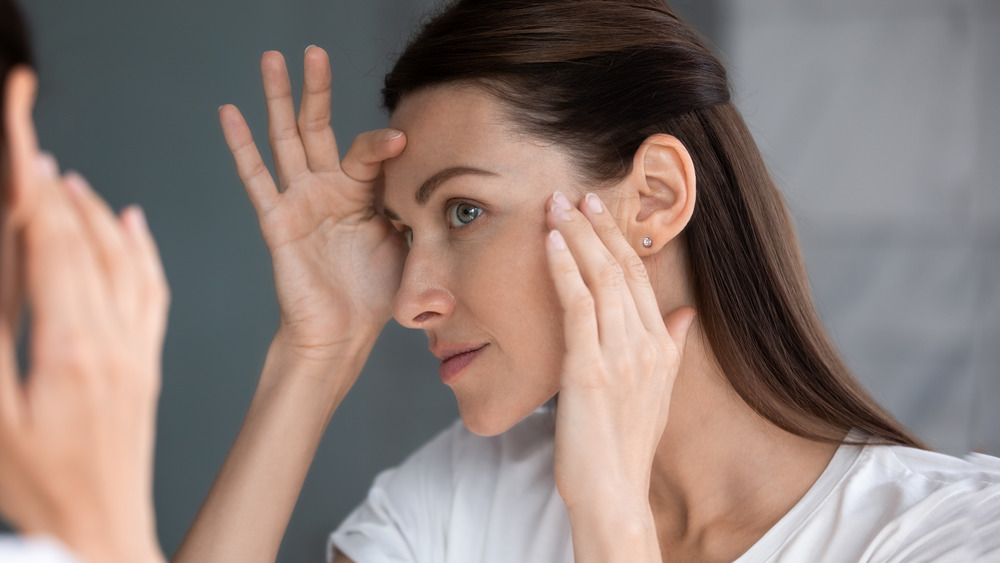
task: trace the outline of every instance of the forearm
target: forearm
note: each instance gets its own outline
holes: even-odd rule
[[[361,370],[375,339],[373,335],[348,347],[336,363],[316,363],[292,353],[280,343],[280,336],[272,343],[259,384],[242,427],[205,501],[173,559],[175,563],[228,561],[253,562],[273,562],[308,470],[329,420]]]
[[[617,562],[640,563],[658,563],[662,561],[654,520],[648,502],[623,502],[619,499],[614,499],[608,502],[588,503],[587,507],[572,508],[569,512],[575,563],[602,563]]]

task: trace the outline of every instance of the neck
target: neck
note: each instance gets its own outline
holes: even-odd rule
[[[836,450],[836,445],[817,443],[784,431],[754,412],[732,389],[714,358],[697,320],[689,335],[680,372],[673,392],[667,426],[657,450],[651,476],[650,499],[661,543],[677,548],[684,547],[700,552],[707,558],[734,559],[754,543],[801,499],[825,468]]]

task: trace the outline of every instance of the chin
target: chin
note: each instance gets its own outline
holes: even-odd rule
[[[484,437],[489,437],[504,433],[547,402],[552,397],[545,397],[538,401],[532,401],[520,404],[503,404],[499,401],[486,401],[482,402],[467,400],[457,397],[459,410],[463,423],[471,433]]]

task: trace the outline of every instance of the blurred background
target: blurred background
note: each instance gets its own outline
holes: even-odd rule
[[[737,100],[785,195],[797,227],[821,316],[856,374],[895,415],[935,448],[958,455],[974,449],[1000,455],[1000,228],[1000,3],[993,0],[676,0],[675,7],[711,40],[730,68]],[[79,169],[115,207],[141,202],[158,241],[174,297],[166,346],[156,465],[156,498],[160,538],[168,555],[174,551],[216,475],[248,407],[277,318],[269,257],[217,124],[216,111],[224,102],[239,105],[260,140],[266,124],[257,60],[266,49],[285,52],[294,82],[301,80],[301,52],[311,43],[327,48],[334,66],[334,127],[344,149],[357,133],[386,124],[377,97],[384,73],[433,2],[426,0],[270,0],[174,0],[170,2],[20,0],[32,24],[42,82],[37,114],[42,144],[67,168]],[[324,561],[325,537],[364,496],[377,471],[396,463],[458,416],[453,396],[439,381],[423,335],[391,325],[383,335],[358,383],[332,420],[291,521],[279,561]]]

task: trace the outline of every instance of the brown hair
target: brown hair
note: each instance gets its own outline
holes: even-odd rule
[[[476,85],[506,102],[511,118],[529,134],[569,149],[584,176],[597,185],[623,179],[631,170],[633,155],[647,137],[660,132],[676,136],[692,154],[698,180],[698,202],[685,232],[699,316],[712,350],[733,388],[755,411],[779,427],[805,438],[837,443],[854,427],[879,442],[922,447],[852,376],[824,331],[811,299],[805,269],[784,203],[738,110],[732,105],[726,69],[707,47],[701,37],[661,0],[458,0],[426,23],[406,48],[384,81],[383,104],[391,114],[404,96],[434,85],[465,83]]]

